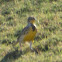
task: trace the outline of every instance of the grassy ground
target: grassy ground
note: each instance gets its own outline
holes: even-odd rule
[[[62,62],[62,0],[34,0],[36,1],[32,0],[0,0],[0,61],[3,62]],[[11,43],[13,42],[11,41],[15,41],[19,35],[21,31],[24,27],[25,26],[27,25],[27,19],[29,16],[33,16],[36,17],[37,20],[39,20],[39,25],[36,20],[36,23],[38,31],[37,36],[35,38],[33,45],[34,50],[38,51],[36,52],[31,52],[29,48],[29,45],[25,44],[21,44],[23,45],[22,50],[23,48],[23,53],[21,54],[19,50],[19,44],[16,45],[15,48],[13,47]]]

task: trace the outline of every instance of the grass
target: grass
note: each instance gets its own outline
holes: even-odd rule
[[[31,0],[26,0],[28,1],[20,0],[0,0],[0,61],[3,62],[62,62],[62,0],[35,0],[37,1]],[[21,44],[23,45],[22,50],[23,48],[23,53],[21,54],[19,50],[20,50],[19,45],[18,43],[14,48],[11,43],[14,41],[16,41],[17,38],[21,32],[21,31],[27,24],[27,19],[29,16],[33,16],[36,17],[37,20],[39,20],[39,25],[36,20],[36,23],[38,32],[34,40],[33,47],[35,51],[36,49],[36,52],[31,52],[29,48],[29,45],[25,44]]]

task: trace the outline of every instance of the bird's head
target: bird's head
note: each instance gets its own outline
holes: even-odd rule
[[[35,18],[33,17],[28,17],[28,23],[30,23],[34,24],[35,20]]]

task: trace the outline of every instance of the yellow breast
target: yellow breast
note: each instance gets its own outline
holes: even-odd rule
[[[27,42],[32,41],[34,40],[32,39],[34,39],[37,32],[36,28],[33,32],[32,27],[31,27],[29,31],[24,37],[23,41],[29,41]]]

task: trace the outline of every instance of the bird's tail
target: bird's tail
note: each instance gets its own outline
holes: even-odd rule
[[[20,43],[23,39],[23,37],[21,37],[16,40],[18,41],[13,41],[12,44],[14,47],[19,41]]]
[[[17,41],[13,41],[12,44],[14,46],[19,42],[18,39]]]

